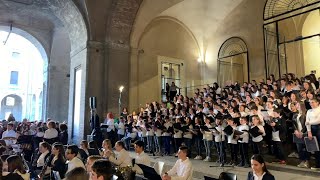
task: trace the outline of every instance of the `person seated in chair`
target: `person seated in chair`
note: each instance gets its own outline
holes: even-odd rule
[[[115,148],[118,153],[116,156],[117,157],[110,156],[113,154],[109,151],[105,152],[104,156],[108,158],[110,162],[121,167],[125,167],[133,165],[132,164],[132,160],[129,154],[130,153],[126,151],[124,147],[125,147],[124,143],[121,141],[117,141],[115,145]]]
[[[17,139],[17,134],[14,130],[14,124],[12,123],[8,123],[7,126],[7,130],[3,132],[2,137],[2,139],[4,139],[6,143],[7,146],[11,146],[13,143],[14,145]]]
[[[143,173],[142,169],[136,164],[142,164],[148,166],[152,165],[151,164],[150,157],[145,153],[144,152],[144,142],[139,140],[138,140],[134,142],[134,148],[136,153],[135,162],[135,163],[132,169],[134,171],[138,174],[143,174]]]
[[[167,172],[163,175],[162,179],[165,180],[174,180],[178,179],[191,180],[192,178],[192,176],[193,170],[191,162],[187,156],[188,152],[188,148],[186,146],[182,146],[179,148],[178,155],[178,159],[173,167]]]
[[[75,145],[71,145],[67,147],[66,152],[66,159],[69,160],[68,164],[67,173],[73,169],[77,167],[81,167],[85,169],[84,163],[77,157],[79,150],[79,148]]]
[[[111,180],[113,175],[112,172],[112,167],[111,163],[107,160],[100,159],[102,160],[96,160],[93,164],[91,168],[92,170],[90,174],[90,179],[93,180]]]
[[[53,141],[58,138],[58,131],[56,129],[56,123],[54,121],[51,121],[47,122],[47,126],[49,128],[45,131],[44,136],[43,138],[50,144],[51,144],[55,143]]]
[[[248,173],[247,180],[254,180],[258,179],[265,180],[275,180],[275,178],[267,169],[265,162],[263,158],[260,154],[254,154],[251,159],[251,163],[252,171]]]

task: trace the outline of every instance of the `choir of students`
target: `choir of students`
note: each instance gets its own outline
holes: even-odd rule
[[[179,95],[173,97],[171,101],[159,103],[155,102],[147,103],[145,107],[141,108],[137,118],[133,119],[132,115],[127,114],[127,120],[121,122],[127,124],[125,132],[137,133],[137,139],[145,142],[147,151],[157,155],[177,155],[178,149],[183,144],[191,148],[187,155],[197,160],[211,161],[214,155],[221,167],[226,164],[249,167],[249,154],[270,154],[274,156],[273,162],[282,164],[286,164],[287,157],[298,157],[301,161],[298,167],[310,168],[310,153],[305,150],[305,145],[293,141],[294,137],[301,138],[316,136],[319,142],[320,121],[317,115],[319,110],[318,104],[319,82],[315,80],[314,75],[309,75],[300,79],[296,78],[294,74],[290,73],[277,80],[272,76],[265,82],[258,83],[254,80],[250,83],[245,82],[241,87],[239,83],[233,84],[229,82],[225,87],[221,88],[215,83],[212,87],[208,85],[203,90],[197,89],[193,97],[186,97]],[[316,165],[311,169],[320,170],[320,154],[315,151]],[[135,130],[128,130],[129,126]],[[132,120],[134,125],[130,124]]]

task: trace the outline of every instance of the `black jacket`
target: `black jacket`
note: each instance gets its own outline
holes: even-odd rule
[[[307,132],[306,125],[305,126],[306,116],[302,114],[299,118],[298,120],[298,115],[300,114],[296,113],[293,113],[292,121],[293,125],[293,130],[298,130],[298,122],[299,120],[302,126],[302,128],[301,132],[303,133]]]
[[[275,180],[275,178],[272,174],[268,173],[267,173],[263,176],[262,180]],[[248,175],[247,180],[254,180],[253,172],[249,172]]]

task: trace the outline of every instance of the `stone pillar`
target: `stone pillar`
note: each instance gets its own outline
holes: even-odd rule
[[[72,143],[79,144],[80,140],[85,139],[87,135],[91,133],[90,124],[89,125],[90,116],[89,97],[93,96],[97,97],[97,112],[100,118],[100,122],[103,122],[103,116],[104,112],[111,112],[118,116],[119,87],[122,85],[124,86],[121,99],[122,107],[128,107],[129,81],[129,48],[119,45],[112,45],[93,41],[88,42],[86,47],[79,51],[71,54],[71,66],[70,70],[71,74],[70,80],[69,105],[69,135]],[[80,119],[75,121],[79,122],[79,125],[75,124],[74,116],[75,86],[75,73],[77,68],[82,68],[81,89],[80,112]],[[78,125],[78,129],[73,128]]]
[[[70,72],[70,43],[67,32],[64,28],[58,28],[54,30],[54,35],[52,40],[52,44],[51,53],[48,70],[49,71],[48,76],[48,81],[47,96],[48,94],[46,105],[47,117],[60,122],[66,121],[68,117],[68,113],[67,108],[68,110],[69,88],[69,83],[70,79],[68,76]],[[43,91],[46,91],[45,87]]]
[[[105,56],[106,54],[105,75],[106,79],[105,80],[105,102],[107,102],[106,107],[106,112],[111,112],[117,116],[119,115],[119,94],[120,96],[119,87],[121,86],[125,86],[121,95],[121,109],[124,107],[128,107],[129,83],[129,70],[130,50],[128,46],[121,44],[116,44],[108,42],[106,49]]]

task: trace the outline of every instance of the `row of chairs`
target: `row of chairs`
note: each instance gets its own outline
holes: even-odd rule
[[[228,172],[224,172],[220,173],[220,174],[218,179],[216,178],[211,177],[207,176],[204,176],[204,179],[206,180],[237,180],[237,178],[236,174]],[[161,175],[163,173],[164,165],[165,163],[161,161],[159,161],[155,163],[153,167],[158,174]]]

